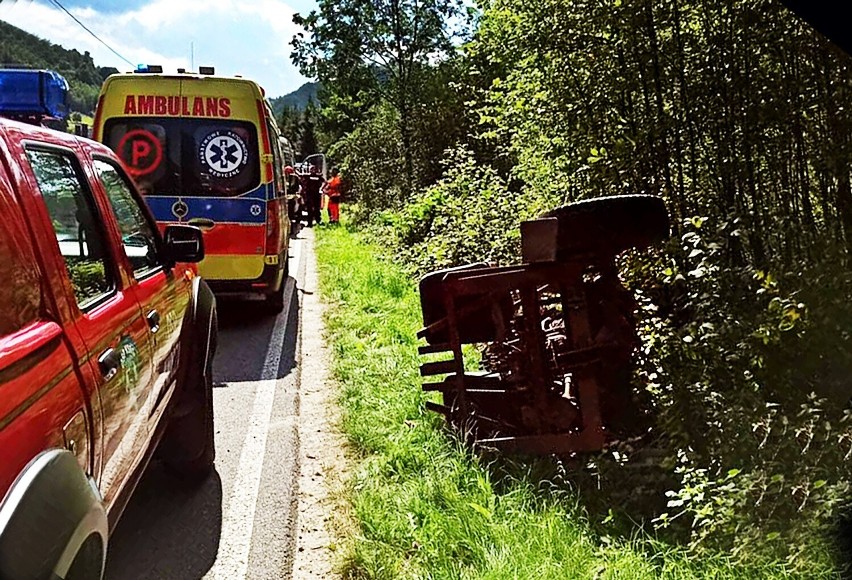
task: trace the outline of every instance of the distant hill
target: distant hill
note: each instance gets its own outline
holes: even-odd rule
[[[270,99],[270,103],[276,116],[279,118],[284,108],[289,108],[299,110],[304,110],[310,100],[317,102],[317,93],[321,85],[319,82],[309,82],[304,84],[295,91],[286,95],[279,97]]]
[[[88,51],[82,54],[75,49],[69,50],[26,32],[0,20],[0,67],[9,68],[43,68],[57,71],[68,81],[70,89],[69,104],[70,110],[86,114],[92,113],[95,108],[99,91],[104,79],[118,70],[111,67],[96,67]]]

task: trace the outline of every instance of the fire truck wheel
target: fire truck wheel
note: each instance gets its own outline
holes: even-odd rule
[[[31,579],[62,578],[73,580],[100,579],[105,561],[108,532],[107,515],[96,487],[80,467],[75,456],[69,450],[53,448],[40,453],[20,473],[0,505],[0,579]]]
[[[76,556],[68,572],[65,577],[65,580],[83,580],[100,579],[103,574],[103,569],[104,559],[103,555],[104,547],[102,539],[97,534],[91,534],[81,547]]]
[[[194,359],[194,369],[190,371],[189,381],[184,387],[183,399],[178,406],[160,445],[161,457],[166,468],[184,482],[190,484],[196,484],[204,480],[214,467],[215,454],[213,400],[213,354],[215,347],[217,322],[214,315],[210,339],[209,356],[200,351]]]
[[[559,222],[559,244],[564,252],[602,252],[614,255],[630,248],[642,249],[667,239],[670,233],[670,224],[664,201],[660,197],[649,195],[626,195],[596,198],[573,203],[552,210],[539,217],[546,218],[557,218]]]

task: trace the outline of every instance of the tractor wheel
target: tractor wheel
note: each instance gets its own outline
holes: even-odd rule
[[[558,244],[561,252],[568,254],[580,252],[590,252],[616,254],[631,248],[642,249],[667,239],[670,233],[669,217],[664,202],[660,197],[648,195],[626,195],[596,198],[573,203],[554,209],[540,216],[542,218],[555,218],[559,220]]]

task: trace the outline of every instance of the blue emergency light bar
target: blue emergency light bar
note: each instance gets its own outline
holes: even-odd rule
[[[68,84],[64,77],[53,71],[45,70],[17,69],[0,69],[0,116],[17,117],[49,117],[63,119],[68,115],[67,95],[69,88]]]
[[[156,65],[138,64],[136,68],[133,72],[136,73],[163,73],[163,69],[161,65]]]

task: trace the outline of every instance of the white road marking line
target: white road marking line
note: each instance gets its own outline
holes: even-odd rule
[[[219,580],[243,580],[247,574],[255,514],[275,393],[278,381],[276,377],[281,358],[288,319],[290,301],[296,293],[290,278],[285,300],[285,308],[275,321],[261,375],[261,380],[256,382],[257,386],[255,397],[231,495],[224,509],[218,557],[204,578]],[[301,244],[293,244],[290,270],[293,275],[298,271]]]

